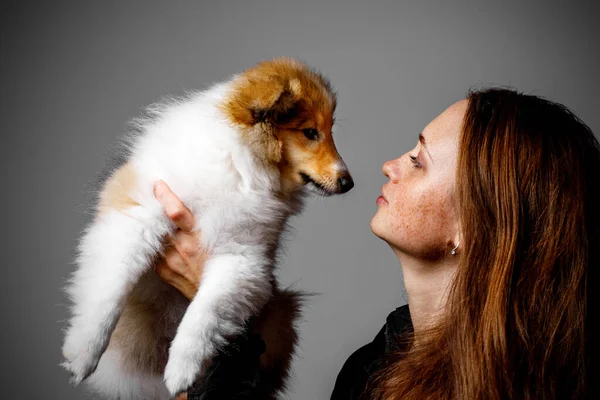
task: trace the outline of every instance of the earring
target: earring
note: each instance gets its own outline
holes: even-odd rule
[[[458,249],[460,242],[459,240],[456,245],[451,251],[451,255],[456,255],[456,250]]]

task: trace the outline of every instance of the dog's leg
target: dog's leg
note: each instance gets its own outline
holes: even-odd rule
[[[110,211],[97,220],[87,229],[78,246],[77,267],[66,290],[73,303],[72,314],[63,346],[63,354],[66,359],[62,365],[72,373],[72,382],[75,386],[95,371],[102,354],[106,348],[124,305],[126,297],[142,274],[151,264],[152,258],[160,247],[160,239],[168,227],[166,223],[157,222],[152,226],[143,224],[144,215],[136,215],[136,218],[122,212]]]
[[[178,329],[170,348],[169,358],[165,371],[165,384],[173,396],[190,387],[197,378],[201,379],[212,359],[228,339],[240,333],[247,319],[257,314],[272,294],[272,282],[264,256],[256,254],[216,255],[207,261],[200,289],[190,304]]]

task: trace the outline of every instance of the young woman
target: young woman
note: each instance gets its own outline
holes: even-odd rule
[[[372,233],[386,241],[399,259],[409,304],[392,312],[375,340],[350,355],[337,379],[331,399],[575,399],[591,397],[590,376],[592,368],[591,336],[591,296],[592,272],[600,266],[600,145],[589,128],[563,105],[503,88],[471,92],[467,98],[450,106],[424,129],[415,148],[383,166],[383,173],[389,179],[377,200],[378,210],[371,222]],[[165,210],[182,229],[172,240],[173,246],[156,269],[161,277],[192,299],[202,272],[203,254],[196,245],[199,233],[191,231],[194,219],[163,183],[155,191]],[[265,347],[249,346],[260,351],[247,351],[248,358],[257,357]]]

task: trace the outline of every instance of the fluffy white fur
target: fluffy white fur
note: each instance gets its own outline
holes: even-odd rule
[[[66,290],[73,303],[72,314],[63,347],[64,367],[72,373],[72,383],[77,384],[90,375],[86,381],[94,390],[110,397],[129,400],[165,399],[187,389],[206,369],[211,359],[228,338],[239,333],[245,320],[259,311],[272,292],[274,251],[287,218],[298,209],[275,195],[281,182],[277,171],[257,161],[241,141],[237,131],[220,112],[216,105],[223,100],[230,89],[229,84],[218,84],[205,91],[188,94],[184,99],[159,104],[150,109],[150,118],[138,120],[139,134],[130,141],[131,155],[128,162],[136,172],[135,191],[130,194],[139,205],[122,211],[114,210],[99,215],[86,229],[78,245],[77,266]],[[173,315],[170,325],[178,328],[170,347],[163,380],[156,372],[139,370],[119,354],[119,347],[108,347],[111,336],[130,294],[135,290],[142,293],[139,282],[151,268],[154,257],[161,250],[162,238],[176,229],[153,194],[153,183],[163,179],[194,214],[197,228],[202,232],[202,245],[212,253],[206,264],[201,287],[186,312],[186,305],[173,292],[159,299],[151,291],[143,295],[158,307],[157,315],[169,312]],[[146,276],[145,280],[158,287],[157,278]]]

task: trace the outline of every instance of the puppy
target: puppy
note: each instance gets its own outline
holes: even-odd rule
[[[301,211],[305,189],[324,195],[348,192],[354,184],[346,166],[336,149],[331,133],[337,97],[325,76],[291,58],[278,58],[262,63],[204,91],[190,92],[181,98],[166,100],[149,107],[145,116],[133,120],[134,130],[126,143],[127,154],[123,165],[113,172],[99,188],[93,221],[86,228],[77,248],[76,267],[65,290],[74,305],[63,345],[64,366],[72,375],[72,383],[76,385],[85,379],[97,391],[115,399],[165,399],[185,390],[204,374],[212,359],[229,339],[239,334],[250,317],[257,315],[273,294],[276,283],[273,268],[280,237],[289,217]],[[153,183],[163,179],[195,215],[196,228],[202,232],[201,245],[209,254],[198,293],[189,304],[176,290],[161,282],[152,269],[166,236],[176,230],[153,195]]]

